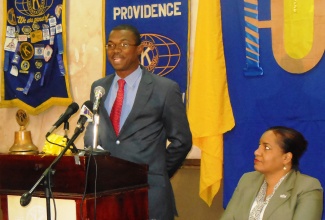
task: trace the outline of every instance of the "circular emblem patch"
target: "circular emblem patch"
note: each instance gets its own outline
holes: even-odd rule
[[[33,57],[34,53],[34,49],[31,43],[27,42],[23,42],[22,44],[21,42],[20,49],[21,57],[25,60],[29,60]]]

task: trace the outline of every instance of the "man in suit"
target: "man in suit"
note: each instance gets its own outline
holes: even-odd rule
[[[98,144],[113,156],[137,163],[149,165],[148,177],[149,189],[148,195],[149,211],[149,219],[169,220],[174,218],[177,213],[170,179],[181,165],[192,147],[192,138],[184,106],[178,84],[172,80],[152,74],[139,64],[139,57],[143,49],[139,32],[136,28],[130,25],[119,25],[110,32],[106,46],[108,60],[115,70],[115,74],[109,75],[94,82],[91,89],[91,100],[94,101],[94,88],[101,86],[107,91],[103,96],[98,110],[100,118],[98,129]],[[117,127],[112,124],[114,104],[119,88],[119,79],[124,79],[123,105]],[[93,125],[91,122],[87,127],[84,139],[86,146],[92,146],[93,136]]]

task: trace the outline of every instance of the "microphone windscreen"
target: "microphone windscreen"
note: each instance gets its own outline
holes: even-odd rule
[[[68,107],[69,110],[70,108],[71,114],[71,115],[77,112],[79,108],[79,105],[76,103],[75,102],[71,103]]]
[[[98,98],[102,97],[105,93],[105,89],[101,86],[97,86],[97,88],[96,86],[94,90],[95,96],[95,97],[99,97]]]

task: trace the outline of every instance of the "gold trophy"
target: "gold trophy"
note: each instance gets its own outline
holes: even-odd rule
[[[29,117],[25,111],[21,109],[19,109],[16,114],[16,120],[17,122],[20,126],[20,130],[15,132],[14,144],[13,145],[9,150],[9,154],[31,155],[34,155],[39,153],[38,148],[33,144],[31,136],[31,132],[26,130],[25,126],[27,125],[29,121]]]

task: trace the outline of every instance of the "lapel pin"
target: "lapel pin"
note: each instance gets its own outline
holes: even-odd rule
[[[285,198],[288,197],[284,194],[281,194],[280,197],[281,198]]]

